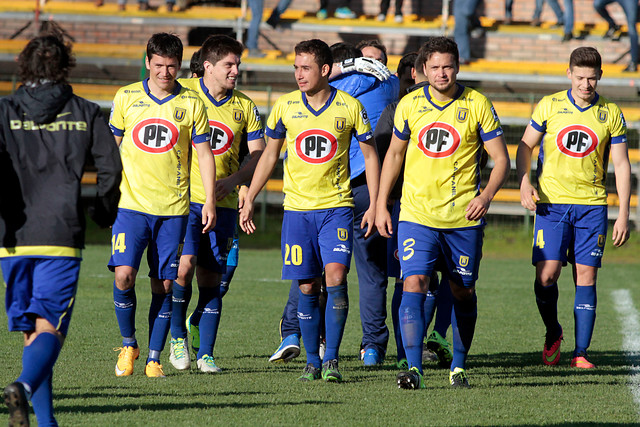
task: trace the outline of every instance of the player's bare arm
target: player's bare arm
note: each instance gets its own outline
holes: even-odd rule
[[[630,234],[629,229],[629,213],[631,186],[631,170],[627,146],[625,142],[611,145],[611,156],[614,167],[614,171],[616,180],[616,188],[619,199],[619,212],[618,217],[614,224],[612,234],[613,245],[620,248],[628,239]]]
[[[396,181],[402,167],[407,146],[407,141],[403,141],[394,134],[391,139],[389,148],[385,157],[381,173],[378,195],[376,206],[376,216],[375,220],[378,231],[383,237],[390,238],[393,233],[393,228],[390,214],[387,209],[387,201],[392,188]]]
[[[206,233],[214,228],[216,220],[215,199],[215,178],[216,174],[215,161],[209,143],[201,143],[195,145],[199,163],[200,171],[205,192],[206,198],[202,210],[202,220],[203,228],[202,232]]]
[[[471,200],[465,211],[466,211],[465,218],[470,221],[475,221],[479,220],[486,215],[491,202],[508,177],[510,166],[510,162],[506,144],[502,135],[501,135],[484,143],[485,148],[495,163],[492,170],[487,184],[480,195]]]
[[[218,201],[223,199],[237,187],[246,182],[251,180],[253,173],[261,155],[265,148],[265,142],[263,137],[258,139],[247,142],[250,156],[251,156],[248,162],[239,170],[233,174],[225,178],[220,179],[216,181],[216,196]]]
[[[531,211],[536,211],[536,202],[540,200],[539,194],[530,181],[529,177],[530,173],[533,148],[540,143],[542,137],[542,133],[536,130],[529,124],[527,127],[517,150],[516,161],[517,175],[520,188],[521,202],[522,206]]]
[[[375,221],[377,200],[380,175],[380,164],[374,138],[371,138],[366,141],[360,143],[360,147],[364,157],[365,167],[365,171],[370,200],[370,206],[364,214],[360,226],[361,229],[367,227],[364,237],[365,239],[371,235],[375,230]]]
[[[284,142],[284,138],[276,139],[269,138],[265,149],[257,163],[249,189],[244,200],[244,204],[240,210],[239,215],[239,224],[242,230],[248,234],[252,234],[256,229],[255,225],[252,220],[254,208],[254,201],[258,194],[262,189],[271,175],[279,158],[281,148]]]
[[[114,134],[114,138],[117,146],[120,147],[123,137],[121,136],[115,136]]]

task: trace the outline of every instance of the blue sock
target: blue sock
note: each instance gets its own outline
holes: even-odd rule
[[[115,312],[120,331],[122,337],[130,338],[135,336],[135,318],[137,303],[135,288],[127,290],[121,290],[117,288],[114,280],[113,287],[113,293]],[[132,342],[129,340],[127,344],[137,348],[137,342]],[[125,344],[123,341],[123,347]]]
[[[426,295],[422,293],[418,293],[403,291],[401,303],[399,310],[400,325],[403,343],[409,367],[416,367],[422,374],[422,350],[424,331],[424,302]]]
[[[280,331],[281,339],[294,334],[301,335],[299,322],[297,316],[297,311],[300,291],[298,281],[296,280],[292,280],[287,302],[284,308],[280,326]]]
[[[429,326],[434,316],[436,308],[437,298],[437,291],[431,292],[433,291],[427,291],[426,296],[424,303],[424,336],[427,337],[428,333]]]
[[[159,353],[163,350],[170,329],[172,301],[172,292],[161,294],[152,293],[152,299],[149,311],[149,350]],[[154,361],[159,362],[159,357],[155,357],[155,352],[154,355],[150,355],[146,362]]]
[[[575,337],[576,344],[573,356],[574,358],[581,352],[586,352],[591,340],[593,332],[596,317],[597,295],[595,283],[593,286],[576,286],[574,307]]]
[[[187,338],[186,321],[186,315],[192,292],[192,286],[190,282],[184,287],[180,285],[174,280],[172,290],[173,294],[172,301],[171,334],[172,338]]]
[[[473,339],[477,317],[477,298],[474,291],[473,297],[466,301],[460,301],[454,298],[453,301],[453,310],[451,316],[451,321],[453,333],[453,359],[451,365],[451,372],[456,368],[466,369],[466,359]]]
[[[392,310],[392,319],[394,331],[394,336],[396,344],[397,354],[397,360],[399,361],[402,359],[407,358],[403,347],[401,330],[399,322],[399,310],[401,302],[403,289],[403,282],[396,282],[392,299],[391,312]]]
[[[227,265],[225,274],[222,276],[220,284],[220,297],[223,298],[229,290],[230,283],[232,280],[237,267],[238,266],[233,266]]]
[[[345,283],[337,286],[327,287],[327,301],[325,313],[326,343],[326,349],[324,357],[324,361],[328,361],[339,358],[339,349],[346,323],[349,307],[349,301],[348,297],[347,284]]]
[[[433,330],[439,333],[444,338],[446,338],[447,332],[451,323],[451,319],[453,298],[448,280],[443,275],[438,291],[436,301],[436,310],[435,321]]]
[[[24,347],[23,351],[22,360],[23,365],[21,373],[16,382],[26,383],[33,392],[42,384],[44,383],[51,374],[54,365],[60,352],[62,346],[57,336],[51,333],[45,332],[39,334],[29,346]]]
[[[199,359],[206,355],[213,356],[213,350],[216,338],[221,315],[222,301],[220,294],[220,288],[217,286],[213,288],[200,288],[200,294],[206,303],[199,322],[200,340],[200,345],[197,357]]]
[[[319,294],[307,295],[299,291],[298,308],[298,318],[302,337],[307,355],[307,363],[317,368],[321,368],[321,361],[319,355],[319,339],[320,321],[319,298]]]
[[[550,344],[557,340],[561,333],[561,327],[558,321],[557,309],[558,293],[558,288],[557,283],[544,287],[536,280],[534,283],[534,290],[538,309],[546,329],[546,340],[547,344]]]
[[[48,377],[32,392],[31,401],[37,420],[39,426],[43,426],[51,427],[58,426],[57,422],[54,416],[52,396],[52,372],[49,372]]]

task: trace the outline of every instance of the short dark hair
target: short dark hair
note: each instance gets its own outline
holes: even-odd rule
[[[204,66],[202,61],[201,60],[201,50],[196,50],[193,54],[190,61],[190,72],[198,77],[202,77],[204,74]]]
[[[214,65],[226,56],[230,54],[234,54],[240,57],[245,47],[238,41],[226,35],[211,35],[206,39],[201,48],[201,62],[207,61]]]
[[[333,55],[333,61],[337,63],[346,60],[346,59],[362,57],[363,56],[361,51],[353,45],[348,43],[343,42],[339,42],[334,44],[330,46],[332,57]]]
[[[153,55],[169,58],[176,58],[181,64],[183,55],[183,45],[179,37],[173,34],[165,33],[157,33],[152,35],[147,44],[146,52],[148,60],[150,61]]]
[[[318,39],[312,39],[300,42],[295,46],[294,51],[296,55],[306,53],[314,55],[316,63],[321,67],[326,64],[331,68],[334,62],[330,47],[323,41]]]
[[[447,53],[453,55],[455,60],[456,65],[459,65],[459,53],[457,45],[454,40],[447,37],[434,37],[425,42],[418,52],[418,57],[416,61],[416,69],[422,71],[424,65],[434,53]]]
[[[398,64],[397,72],[398,78],[408,70],[406,69],[415,68],[415,63],[418,56],[417,52],[411,52],[404,55],[400,60]]]
[[[574,49],[570,56],[570,68],[577,67],[584,67],[593,68],[597,70],[601,70],[602,65],[602,61],[601,56],[595,48],[591,47],[581,47]]]
[[[373,47],[379,49],[382,53],[382,62],[385,66],[388,60],[387,55],[387,50],[385,46],[377,39],[373,39],[369,40],[363,40],[358,43],[356,47],[361,50],[365,47]]]
[[[66,83],[71,69],[75,66],[75,59],[72,53],[71,45],[63,42],[61,38],[55,35],[37,36],[29,42],[18,56],[18,73],[23,83],[38,83],[44,80],[56,83]]]

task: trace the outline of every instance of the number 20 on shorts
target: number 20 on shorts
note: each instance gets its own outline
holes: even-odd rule
[[[298,245],[294,245],[290,246],[289,244],[285,244],[285,256],[284,261],[285,265],[293,265],[298,266],[302,264],[302,248]]]

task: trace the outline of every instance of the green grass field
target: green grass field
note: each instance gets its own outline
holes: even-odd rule
[[[304,366],[304,353],[289,364],[271,365],[267,360],[278,344],[278,324],[289,286],[280,280],[280,251],[241,249],[240,264],[229,292],[223,301],[223,316],[216,345],[216,361],[225,372],[215,375],[175,371],[168,362],[168,348],[162,355],[167,379],[148,379],[143,375],[145,350],[136,364],[133,377],[116,378],[113,373],[120,340],[112,302],[112,276],[106,268],[110,248],[103,246],[87,247],[70,333],[54,371],[54,395],[57,418],[62,426],[262,425],[541,425],[640,424],[639,407],[629,387],[632,364],[639,365],[638,352],[629,356],[622,351],[624,328],[631,326],[621,322],[615,308],[620,302],[611,293],[618,289],[629,289],[636,306],[640,307],[638,243],[632,240],[627,248],[607,251],[598,284],[598,317],[590,354],[598,369],[586,372],[569,368],[570,353],[573,348],[573,286],[566,270],[560,280],[560,314],[565,333],[564,352],[560,367],[543,367],[540,356],[544,333],[533,295],[533,273],[528,254],[530,238],[516,231],[510,234],[495,233],[487,241],[478,284],[479,316],[468,368],[472,389],[455,391],[449,387],[447,371],[437,368],[435,363],[424,365],[427,390],[409,391],[396,389],[395,346],[391,341],[384,366],[365,369],[357,359],[361,335],[355,270],[350,275],[350,313],[342,346],[341,369],[346,382],[339,384],[296,382]],[[2,373],[0,383],[11,382],[20,373],[22,336],[0,331]],[[138,282],[138,338],[142,344],[147,342],[147,309],[151,297],[144,267]],[[6,408],[2,407],[0,417],[7,416]]]

